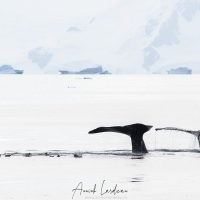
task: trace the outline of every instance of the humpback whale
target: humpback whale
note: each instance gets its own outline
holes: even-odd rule
[[[103,132],[115,132],[124,134],[130,136],[132,144],[132,152],[135,153],[148,153],[148,151],[146,147],[145,143],[143,139],[143,134],[151,129],[153,126],[146,125],[137,123],[135,124],[134,124],[123,126],[102,127],[100,127],[90,131],[89,134],[91,134]]]
[[[199,144],[199,148],[200,146],[200,130],[196,131],[188,130],[179,128],[171,127],[167,127],[163,128],[158,128],[154,129],[157,131],[162,130],[173,130],[185,132],[189,133],[196,136],[198,140]]]

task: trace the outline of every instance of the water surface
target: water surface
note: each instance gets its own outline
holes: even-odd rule
[[[199,148],[197,140],[194,136],[182,132],[170,131],[164,131],[156,132],[154,128],[172,126],[194,130],[200,130],[198,121],[200,112],[200,81],[199,76],[104,76],[89,76],[93,79],[84,79],[84,76],[58,76],[54,75],[42,76],[25,75],[21,76],[1,75],[0,83],[0,151],[2,155],[0,159],[0,182],[1,186],[0,199],[72,199],[72,189],[82,180],[84,187],[89,188],[96,184],[99,191],[103,180],[107,188],[113,188],[117,183],[119,188],[128,190],[127,194],[101,196],[88,194],[76,195],[74,199],[83,199],[92,198],[100,199],[104,198],[119,199],[167,199],[197,199],[200,194],[198,187],[200,183],[199,166]],[[140,156],[132,155],[130,138],[124,135],[115,133],[104,133],[91,135],[87,132],[99,126],[129,125],[135,123],[142,123],[155,126],[143,136],[150,154]],[[74,158],[75,151],[83,154],[82,158]],[[33,153],[33,157],[22,157],[27,152]],[[9,157],[5,157],[6,152],[18,153]],[[43,155],[47,152],[55,156]],[[62,157],[56,157],[58,153]]]

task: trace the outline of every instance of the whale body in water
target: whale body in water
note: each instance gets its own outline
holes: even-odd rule
[[[139,123],[135,123],[137,124],[134,124],[123,126],[102,127],[99,127],[95,129],[90,131],[89,134],[91,134],[103,132],[115,132],[124,134],[130,136],[132,144],[132,152],[135,153],[148,153],[148,151],[146,147],[145,143],[143,139],[143,134],[149,131],[153,126],[141,124]]]

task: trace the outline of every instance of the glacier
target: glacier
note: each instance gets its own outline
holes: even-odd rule
[[[191,68],[193,73],[200,73],[199,65],[200,61],[199,55],[200,47],[199,39],[200,35],[200,0],[170,0],[166,1],[158,0],[142,0],[139,2],[136,0],[112,0],[108,1],[102,0],[90,1],[92,0],[78,0],[74,2],[71,0],[59,0],[55,3],[51,0],[34,1],[30,0],[28,4],[21,0],[15,2],[11,0],[12,4],[4,2],[0,9],[0,23],[1,27],[0,48],[0,65],[7,63],[15,67],[21,66],[26,74],[56,73],[60,70],[76,71],[101,65],[113,74],[140,74],[165,73],[172,68],[185,67]]]

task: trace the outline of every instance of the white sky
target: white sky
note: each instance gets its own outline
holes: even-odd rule
[[[108,7],[114,3],[112,2],[116,2],[118,0],[0,0],[0,13],[1,19],[8,20],[6,19],[10,16],[15,16],[19,15],[20,16],[35,17],[39,19],[45,17],[70,17],[83,13],[96,13],[100,11],[102,11]]]
[[[19,57],[27,54],[27,50],[41,45],[44,40],[48,37],[59,32],[65,31],[66,32],[69,27],[69,22],[74,22],[74,20],[81,19],[86,16],[93,17],[91,16],[96,16],[101,12],[105,11],[114,3],[120,0],[0,0],[0,46],[0,64],[5,63],[15,63],[16,60],[23,60]]]

